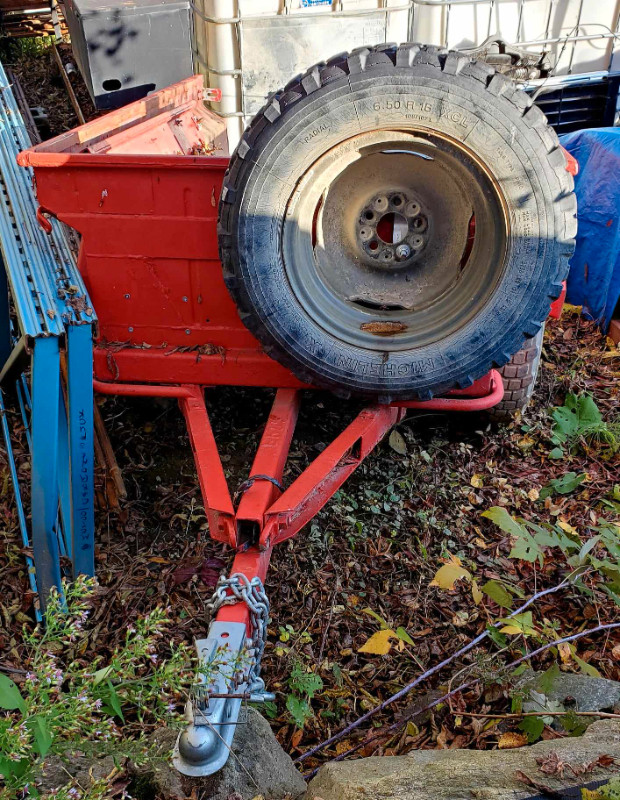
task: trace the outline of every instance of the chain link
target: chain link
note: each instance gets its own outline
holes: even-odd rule
[[[236,573],[228,577],[220,576],[214,594],[206,606],[213,618],[222,606],[235,604],[239,602],[245,603],[249,609],[252,637],[248,651],[250,658],[250,664],[248,670],[248,691],[255,693],[264,692],[265,686],[264,682],[260,677],[261,662],[265,647],[269,617],[269,602],[261,580],[257,576],[250,580],[242,573]]]

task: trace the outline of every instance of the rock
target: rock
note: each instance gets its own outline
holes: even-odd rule
[[[81,786],[85,788],[89,787],[93,781],[112,775],[116,765],[113,757],[94,758],[81,753],[71,752],[63,756],[51,755],[46,758],[35,780],[38,789],[41,795],[51,794],[56,790],[67,785],[73,779]]]
[[[530,694],[524,698],[523,711],[554,710],[596,711],[611,710],[620,704],[620,683],[612,680],[580,674],[558,672],[554,675],[545,675],[544,690],[541,685],[544,673],[525,673],[526,681],[522,685],[524,690]]]
[[[459,750],[438,750],[416,751],[404,756],[374,757],[324,765],[309,785],[305,800],[421,800],[519,800],[543,793],[541,787],[555,791],[596,780],[606,780],[620,773],[620,721],[602,720],[592,724],[582,737],[551,740],[518,749],[487,751]],[[618,762],[607,768],[597,767],[578,778],[566,767],[563,775],[544,773],[536,759],[548,759],[548,763],[557,763],[556,757],[576,768],[594,761],[601,756],[611,756]],[[519,780],[519,771],[533,780],[535,788]]]
[[[170,800],[183,800],[191,795],[193,789],[197,789],[197,795],[212,800],[228,800],[232,796],[241,800],[251,800],[261,794],[265,800],[281,800],[298,797],[305,791],[306,783],[277,741],[267,721],[254,708],[248,708],[247,723],[238,725],[233,742],[231,754],[224,768],[216,774],[207,778],[190,778],[180,775],[170,763],[169,755],[179,732],[165,728],[160,729],[150,738],[161,758],[148,761],[148,765],[131,767],[136,777],[131,787],[131,795],[138,800],[150,800],[155,796]]]

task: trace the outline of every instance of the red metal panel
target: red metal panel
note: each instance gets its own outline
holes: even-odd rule
[[[211,346],[202,346],[191,352],[183,352],[170,347],[144,349],[140,346],[110,345],[96,347],[94,353],[95,374],[103,381],[169,384],[173,383],[209,385],[225,385],[266,387],[305,388],[303,384],[285,368],[262,352],[256,342],[254,349],[248,348],[223,347],[212,355],[205,354],[204,350],[211,350]],[[224,330],[218,332],[218,336],[225,336]]]

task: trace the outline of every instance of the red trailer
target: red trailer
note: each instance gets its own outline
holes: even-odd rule
[[[495,369],[469,387],[432,400],[368,405],[288,488],[281,484],[303,391],[308,387],[267,355],[243,323],[225,285],[218,253],[218,201],[229,160],[224,122],[203,105],[204,99],[216,100],[218,92],[205,90],[198,75],[19,154],[19,164],[33,166],[42,226],[51,214],[83,234],[78,263],[100,322],[94,352],[95,391],[108,394],[177,398],[186,421],[212,537],[229,545],[235,554],[230,577],[221,580],[213,600],[213,621],[207,638],[197,643],[200,660],[216,666],[197,689],[190,711],[193,723],[180,739],[176,763],[185,774],[212,774],[225,763],[242,699],[259,697],[264,687],[259,675],[268,611],[263,585],[273,546],[295,535],[321,508],[409,408],[479,411],[495,406],[503,397],[502,377]],[[234,500],[229,491],[205,403],[205,388],[218,385],[276,388],[275,400],[248,478]]]

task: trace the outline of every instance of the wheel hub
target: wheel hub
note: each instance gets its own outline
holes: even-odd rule
[[[422,250],[426,243],[428,234],[428,213],[423,213],[420,201],[409,193],[401,192],[375,194],[363,208],[357,221],[356,232],[357,241],[363,253],[373,259],[379,267],[388,268],[407,266],[410,260]]]
[[[332,335],[357,346],[382,351],[411,349],[444,338],[467,322],[486,303],[504,269],[508,225],[500,196],[490,177],[461,144],[432,133],[380,130],[358,135],[321,156],[300,180],[290,199],[282,230],[282,256],[288,279],[303,311]]]

